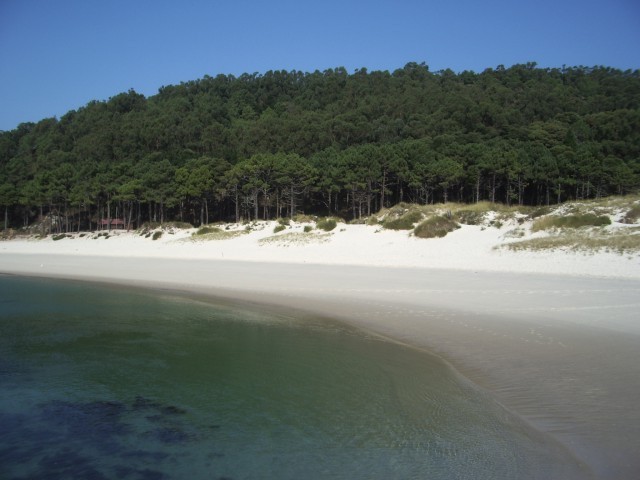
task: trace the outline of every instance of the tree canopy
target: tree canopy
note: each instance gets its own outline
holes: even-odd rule
[[[180,219],[197,225],[214,220],[272,218],[300,212],[358,217],[402,200],[423,203],[453,201],[541,204],[630,192],[640,186],[640,72],[600,67],[538,68],[534,62],[476,72],[430,71],[426,64],[410,63],[392,72],[359,69],[350,75],[343,67],[310,73],[295,71],[270,71],[263,74],[220,75],[163,87],[148,99],[132,90],[103,101],[93,101],[60,117],[20,124],[16,129],[0,133],[0,202],[5,214],[5,227],[26,225],[39,217],[51,215],[59,231],[95,227],[102,218],[122,218],[128,226],[144,222]]]

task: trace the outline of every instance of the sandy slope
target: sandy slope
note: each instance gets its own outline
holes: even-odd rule
[[[601,478],[636,478],[640,468],[640,408],[636,402],[640,392],[640,264],[639,255],[510,252],[496,249],[512,226],[500,229],[465,226],[442,239],[423,240],[373,226],[341,225],[331,234],[302,233],[303,225],[296,225],[273,238],[273,222],[256,226],[252,232],[229,240],[193,241],[190,231],[165,232],[158,241],[132,233],[94,239],[90,236],[59,240],[16,240],[0,243],[0,272],[97,280],[165,288],[284,307],[341,318],[369,330],[436,352],[471,380],[493,392],[497,400],[561,442],[583,460]]]
[[[375,226],[339,224],[335,230],[328,233],[315,230],[309,233],[303,233],[304,224],[294,224],[278,234],[273,233],[276,222],[256,223],[248,234],[242,225],[229,225],[226,234],[237,233],[232,238],[211,240],[193,235],[196,230],[168,230],[157,240],[134,233],[112,232],[108,239],[94,235],[78,236],[55,241],[50,236],[43,240],[29,239],[0,242],[0,252],[25,253],[52,253],[82,255],[215,259],[279,262],[456,269],[478,271],[527,272],[613,277],[640,278],[640,254],[629,255],[601,252],[596,254],[556,251],[524,251],[514,252],[500,247],[509,242],[540,236],[520,227],[525,233],[524,237],[514,238],[513,233],[519,226],[514,222],[500,228],[466,225],[442,238],[424,240],[414,237],[405,231],[394,231]]]

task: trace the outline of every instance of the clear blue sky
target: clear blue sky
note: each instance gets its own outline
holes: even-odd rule
[[[92,100],[104,100],[131,88],[149,97],[162,86],[219,74],[263,73],[275,69],[311,71],[343,66],[350,72],[357,68],[393,70],[411,61],[426,62],[432,71],[450,68],[457,72],[534,61],[545,67],[606,65],[625,70],[640,68],[640,0],[338,0],[208,0],[0,0],[0,130],[11,130],[21,123],[61,115]]]

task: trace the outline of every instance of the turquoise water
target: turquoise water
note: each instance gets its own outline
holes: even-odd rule
[[[167,294],[79,283],[0,276],[0,478],[236,479],[368,479],[375,478],[422,479],[516,479],[582,478],[573,460],[547,438],[530,429],[435,358],[420,351],[378,339],[339,323],[192,300]]]

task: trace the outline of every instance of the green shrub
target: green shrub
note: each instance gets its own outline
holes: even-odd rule
[[[314,228],[310,225],[305,225],[304,228],[304,232],[307,233],[311,232],[313,229]]]
[[[591,213],[579,215],[555,216],[547,216],[536,220],[533,225],[532,230],[533,232],[556,228],[576,228],[592,226],[603,226],[610,225],[612,220],[607,216],[597,216]]]
[[[414,230],[414,235],[420,238],[431,238],[444,237],[450,232],[461,227],[453,220],[440,216],[433,216],[417,225]]]
[[[274,233],[277,233],[286,229],[286,226],[281,224],[279,225],[277,225],[274,229]]]
[[[462,224],[469,225],[479,225],[483,223],[484,217],[485,212],[474,210],[468,210],[460,210],[455,213],[455,217],[456,221]]]
[[[61,240],[68,237],[67,236],[66,234],[57,234],[52,236],[52,240],[55,241]]]
[[[376,216],[372,216],[368,218],[366,222],[367,225],[372,226],[377,225],[379,222],[378,218]]]
[[[384,228],[388,229],[397,230],[409,230],[413,228],[415,223],[419,222],[423,217],[421,212],[417,211],[410,211],[398,218],[393,220],[386,220],[383,224]]]
[[[144,231],[146,233],[147,231],[155,229],[161,227],[162,224],[159,222],[147,221],[149,222],[145,222],[141,225],[140,230]]]
[[[325,219],[319,219],[317,222],[316,227],[321,230],[329,232],[330,231],[336,228],[337,224],[336,220],[332,218],[327,218]]]
[[[529,214],[529,218],[534,219],[550,214],[551,208],[547,206],[542,206],[544,207],[538,207],[532,210]]]
[[[12,239],[16,237],[16,232],[14,229],[8,228],[10,229],[0,231],[0,239],[5,240],[7,240]]]
[[[204,235],[213,233],[217,233],[221,232],[221,228],[216,227],[205,226],[200,228],[193,234],[196,235]]]
[[[309,223],[313,221],[314,221],[314,217],[310,215],[302,214],[296,214],[293,218],[294,221],[298,223]]]
[[[174,221],[163,223],[151,221],[147,221],[141,225],[137,230],[141,232],[140,235],[142,235],[154,230],[159,229],[167,230],[174,229],[188,229],[195,228],[191,224],[186,222]]]
[[[190,229],[194,227],[190,223],[177,221],[173,221],[163,224],[162,225],[163,228],[169,228],[186,229]]]
[[[599,251],[614,252],[620,254],[632,254],[640,252],[640,235],[628,229],[622,229],[618,231],[609,232],[605,230],[589,231],[572,229],[574,230],[565,230],[557,234],[515,242],[510,242],[494,248],[504,248],[515,251],[526,250],[543,250],[566,249],[577,252],[594,253]],[[630,227],[631,230],[639,227]]]
[[[161,231],[157,231],[153,233],[152,240],[156,240],[160,238],[162,236],[163,232]]]
[[[290,219],[288,218],[278,218],[277,221],[281,226],[289,226],[290,224]]]
[[[636,223],[640,217],[640,205],[634,205],[625,215],[622,219],[623,223],[632,224]]]

